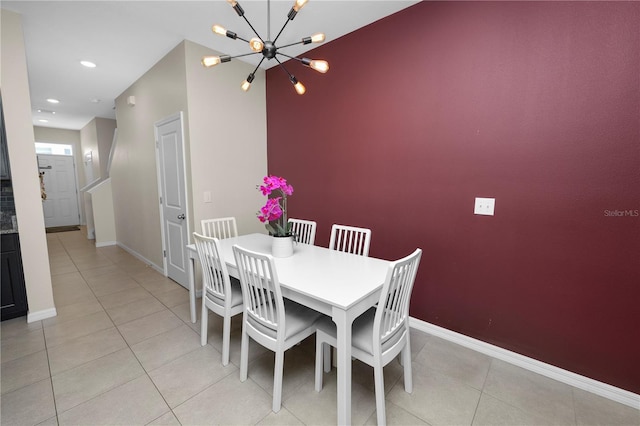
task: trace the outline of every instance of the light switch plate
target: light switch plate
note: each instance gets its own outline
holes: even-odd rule
[[[474,214],[481,215],[488,215],[493,216],[495,207],[495,198],[484,198],[476,197],[475,200]]]
[[[203,197],[204,199],[204,203],[211,203],[212,201],[211,192],[209,191],[204,191]]]

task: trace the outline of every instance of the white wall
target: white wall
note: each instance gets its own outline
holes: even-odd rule
[[[21,17],[13,12],[2,10],[1,17],[1,66],[0,84],[2,95],[9,155],[9,159],[12,166],[12,181],[19,232],[20,244],[29,309],[27,320],[31,322],[57,315],[54,304],[40,189],[31,112],[30,97]]]

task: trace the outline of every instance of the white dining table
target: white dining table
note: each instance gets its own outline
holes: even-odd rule
[[[353,321],[377,302],[387,273],[390,262],[385,260],[351,254],[307,244],[294,244],[294,255],[284,258],[274,258],[283,296],[320,312],[331,317],[336,325],[337,337],[337,424],[346,425],[351,423],[351,345]],[[223,256],[231,276],[238,278],[238,271],[233,253],[233,246],[237,245],[253,251],[270,254],[272,237],[264,234],[249,234],[220,240]],[[197,255],[195,243],[187,246],[190,259],[189,274],[189,284],[191,321],[196,323],[196,313],[195,262]]]

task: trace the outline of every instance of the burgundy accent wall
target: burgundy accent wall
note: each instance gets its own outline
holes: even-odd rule
[[[325,76],[288,61],[287,66],[307,87],[307,94],[298,97],[284,72],[276,67],[267,72],[268,172],[286,177],[296,190],[288,202],[291,216],[318,221],[316,244],[327,246],[331,224],[338,223],[372,228],[371,256],[389,259],[401,258],[420,246],[424,251],[411,303],[411,316],[635,393],[640,393],[640,16],[640,2],[423,2],[318,48],[304,56],[328,60],[331,67]],[[495,217],[473,215],[474,197],[496,197]]]

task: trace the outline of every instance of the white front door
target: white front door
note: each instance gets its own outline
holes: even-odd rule
[[[178,113],[155,124],[156,146],[157,156],[161,214],[164,257],[164,268],[167,276],[185,287],[188,287],[188,272],[187,265],[188,259],[186,248],[189,240],[188,236],[187,209],[183,141],[183,132],[182,113]]]
[[[43,202],[43,209],[46,228],[54,227],[79,225],[80,221],[77,192],[74,161],[73,156],[37,154],[38,161],[39,173],[43,173],[44,190],[46,194],[46,198]]]

